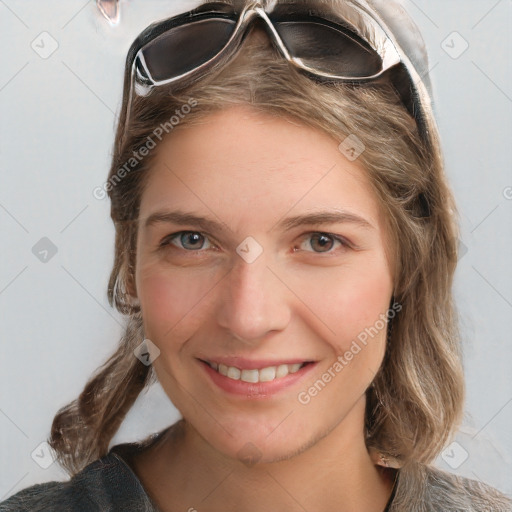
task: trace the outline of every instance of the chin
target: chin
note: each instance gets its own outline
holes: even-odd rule
[[[277,462],[291,459],[313,445],[323,436],[320,434],[316,436],[299,425],[295,425],[291,420],[294,414],[290,414],[290,419],[285,419],[286,415],[279,421],[260,422],[256,426],[253,419],[245,422],[235,421],[229,424],[228,432],[219,426],[214,430],[210,429],[205,433],[199,432],[205,441],[215,450],[229,458],[239,460],[249,467]],[[287,420],[291,422],[286,425]]]

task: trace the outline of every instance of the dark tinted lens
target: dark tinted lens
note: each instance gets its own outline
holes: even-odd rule
[[[214,57],[226,44],[234,31],[237,22],[227,19],[217,18],[203,20],[176,27],[158,37],[146,45],[143,49],[143,54],[148,69],[154,81],[161,81],[184,74]]]
[[[340,30],[320,23],[308,21],[295,21],[291,22],[277,22],[275,27],[291,55],[301,59],[303,63],[320,71],[335,75],[356,78],[368,77],[380,72],[382,68],[382,60],[378,54],[350,35]]]

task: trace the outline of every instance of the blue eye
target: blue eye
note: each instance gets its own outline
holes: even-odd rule
[[[196,251],[200,249],[210,248],[208,247],[204,247],[204,244],[207,239],[204,235],[199,232],[193,231],[182,231],[169,236],[164,239],[161,244],[163,246],[171,244],[176,245],[174,242],[175,240],[179,241],[179,245],[176,247],[189,251]]]
[[[174,247],[191,252],[198,252],[215,247],[209,240],[207,236],[198,231],[182,231],[166,236],[160,244],[160,247],[174,246]],[[350,243],[342,238],[329,233],[318,232],[314,232],[303,235],[303,240],[300,244],[300,249],[318,254],[335,252],[336,244],[343,249],[351,247]],[[304,248],[306,242],[309,248]],[[298,250],[294,247],[294,252]]]

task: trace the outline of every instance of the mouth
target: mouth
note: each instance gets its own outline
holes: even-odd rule
[[[200,359],[204,363],[219,374],[234,381],[240,381],[253,384],[270,382],[274,381],[278,381],[288,376],[296,373],[306,366],[314,364],[314,361],[309,361],[289,363],[285,363],[267,366],[263,366],[259,368],[242,368],[225,364],[218,362]]]

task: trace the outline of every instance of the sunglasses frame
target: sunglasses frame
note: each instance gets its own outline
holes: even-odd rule
[[[183,88],[216,69],[223,67],[237,54],[249,29],[258,18],[263,21],[271,40],[285,59],[298,69],[322,80],[339,81],[357,83],[375,81],[391,68],[402,62],[400,55],[391,40],[372,18],[362,11],[360,14],[368,18],[372,25],[372,29],[378,32],[380,44],[377,48],[360,35],[354,26],[345,20],[332,14],[328,17],[324,14],[310,16],[312,21],[320,21],[345,33],[350,32],[349,36],[357,41],[359,39],[381,58],[381,70],[376,74],[366,77],[348,77],[324,72],[306,64],[300,58],[292,56],[279,35],[270,17],[275,9],[265,10],[260,0],[253,0],[238,12],[232,6],[213,2],[205,4],[185,13],[154,23],[145,29],[133,43],[128,54],[127,63],[130,70],[130,86],[126,121],[130,120],[130,112],[134,94],[141,96],[147,96],[154,87],[175,84],[178,88]],[[143,52],[147,45],[163,34],[174,28],[199,21],[217,18],[236,19],[236,25],[231,36],[222,49],[211,58],[193,69],[175,77],[159,81],[153,80],[144,59]]]
[[[401,62],[400,55],[389,38],[383,38],[384,44],[381,48],[375,48],[357,34],[356,30],[345,22],[334,24],[332,20],[324,19],[317,16],[311,16],[311,21],[322,22],[326,25],[344,32],[350,31],[349,37],[354,40],[360,39],[381,58],[381,70],[377,73],[364,77],[345,76],[326,72],[306,64],[299,58],[292,55],[276,29],[273,22],[259,1],[253,1],[243,8],[239,14],[232,35],[221,50],[211,58],[198,66],[180,75],[164,80],[157,81],[152,77],[144,58],[144,49],[147,45],[166,32],[175,28],[202,21],[225,17],[226,12],[216,10],[203,12],[197,9],[177,16],[151,26],[149,37],[139,49],[136,54],[132,64],[132,77],[136,84],[148,87],[166,85],[180,82],[197,73],[203,76],[213,67],[227,63],[237,53],[248,30],[257,18],[262,19],[272,41],[286,60],[299,69],[321,78],[330,80],[358,82],[375,80],[392,67]],[[232,9],[229,14],[236,15],[236,11]],[[140,73],[139,64],[143,69],[144,74]]]
[[[336,12],[327,6],[319,8],[315,0],[268,0],[270,5],[262,5],[265,0],[253,0],[240,9],[219,1],[214,1],[203,4],[190,11],[157,21],[141,32],[131,45],[126,58],[124,88],[126,101],[120,120],[123,126],[123,141],[130,120],[134,96],[147,96],[152,89],[161,85],[170,85],[169,93],[185,88],[212,72],[221,69],[235,56],[250,28],[257,19],[262,20],[270,39],[287,61],[313,79],[329,82],[363,83],[367,82],[376,83],[382,80],[392,84],[397,92],[403,105],[414,120],[427,150],[438,150],[438,132],[432,108],[428,61],[423,40],[420,35],[410,32],[415,29],[408,25],[402,29],[398,25],[390,29],[389,22],[382,18],[379,12],[358,0],[340,4]],[[370,77],[344,77],[319,71],[291,56],[276,30],[272,20],[285,21],[287,13],[293,11],[295,16],[297,6],[301,7],[302,21],[305,15],[346,32],[379,55],[382,61],[381,71]],[[139,71],[137,64],[144,46],[171,29],[201,19],[210,19],[216,16],[236,20],[236,27],[230,39],[214,57],[195,68],[174,78],[155,83]],[[410,54],[404,51],[404,43]]]

